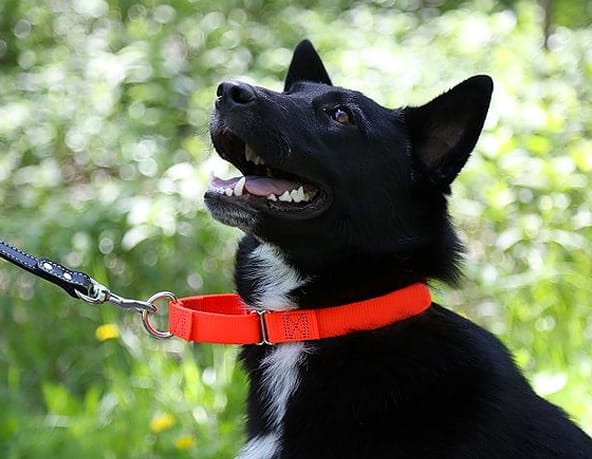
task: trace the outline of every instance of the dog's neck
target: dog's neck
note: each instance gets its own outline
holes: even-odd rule
[[[414,271],[403,268],[391,258],[372,256],[359,257],[351,255],[328,262],[307,263],[291,258],[278,248],[268,244],[258,242],[251,238],[245,238],[241,243],[237,254],[235,280],[238,293],[249,306],[259,309],[274,310],[304,309],[335,306],[368,299],[394,291],[417,282],[424,281],[425,277]]]

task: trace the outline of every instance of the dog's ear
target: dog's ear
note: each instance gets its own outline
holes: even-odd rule
[[[421,107],[406,107],[404,112],[410,138],[412,153],[419,172],[427,175],[428,179],[445,191],[449,190],[449,186],[465,164],[478,139],[487,114],[493,89],[493,82],[489,76],[479,75],[468,79]]]
[[[331,81],[321,59],[310,41],[305,39],[300,42],[295,49],[285,80],[284,91],[288,91],[294,83],[301,81],[305,81],[321,83],[332,85]]]

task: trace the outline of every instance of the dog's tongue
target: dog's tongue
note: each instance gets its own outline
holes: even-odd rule
[[[274,179],[266,177],[256,176],[245,176],[245,182],[244,189],[252,195],[266,197],[272,194],[279,196],[286,192],[299,188],[301,184],[292,181],[280,179]],[[233,188],[242,177],[239,176],[224,180],[217,177],[213,177],[210,183],[210,186],[216,188]]]
[[[245,189],[251,194],[258,196],[268,196],[271,194],[280,195],[287,191],[297,189],[300,185],[299,183],[286,180],[255,176],[246,176]]]

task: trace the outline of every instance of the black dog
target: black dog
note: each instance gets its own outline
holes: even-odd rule
[[[235,81],[221,83],[211,124],[212,141],[220,156],[235,165],[245,177],[225,180],[214,178],[204,199],[213,216],[223,223],[238,227],[246,233],[238,249],[235,278],[238,292],[249,307],[270,310],[325,308],[370,299],[434,278],[454,283],[459,275],[457,265],[462,249],[446,211],[450,185],[468,159],[483,126],[492,91],[492,80],[486,76],[474,76],[423,106],[390,110],[355,91],[333,86],[316,51],[307,40],[297,46],[281,93]],[[248,407],[248,441],[239,459],[452,458],[592,458],[592,441],[558,408],[537,396],[518,370],[504,345],[484,329],[434,303],[424,312],[375,330],[357,331],[333,338],[276,345],[246,346],[241,354],[250,379]]]

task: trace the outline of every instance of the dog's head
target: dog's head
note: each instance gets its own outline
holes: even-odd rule
[[[322,62],[310,42],[305,40],[295,50],[282,93],[236,81],[228,81],[219,85],[211,123],[211,134],[215,148],[221,157],[238,168],[242,176],[225,180],[214,178],[205,197],[206,204],[214,217],[223,223],[238,227],[260,240],[273,244],[294,258],[336,259],[344,252],[362,254],[391,254],[406,258],[419,251],[438,251],[444,237],[449,245],[458,245],[448,221],[446,199],[451,183],[464,165],[480,134],[490,102],[493,81],[487,76],[472,77],[423,106],[388,110],[359,92],[333,86]]]

